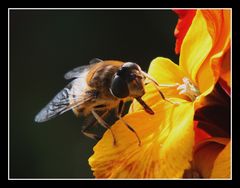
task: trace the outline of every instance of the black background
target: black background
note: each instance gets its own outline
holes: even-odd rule
[[[137,62],[146,72],[152,59],[160,56],[167,57],[177,63],[179,58],[174,54],[175,41],[173,33],[177,20],[176,14],[170,10],[17,10],[11,9],[9,13],[10,23],[10,125],[10,178],[93,178],[87,159],[92,155],[92,149],[96,142],[82,135],[80,131],[83,118],[78,119],[74,117],[73,113],[69,112],[57,118],[42,124],[34,123],[34,116],[59,91],[68,83],[63,77],[64,73],[73,68],[88,63],[90,59],[97,57],[104,60],[109,59]]]

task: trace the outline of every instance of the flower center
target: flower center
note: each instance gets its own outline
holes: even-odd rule
[[[183,84],[180,84],[177,88],[177,90],[181,91],[178,93],[181,95],[185,95],[191,99],[191,101],[195,101],[195,100],[200,94],[200,92],[198,88],[193,83],[189,78],[185,77],[181,80],[183,80]]]

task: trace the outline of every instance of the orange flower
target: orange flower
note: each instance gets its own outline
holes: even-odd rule
[[[94,148],[94,153],[89,159],[89,163],[94,173],[95,177],[100,178],[182,178],[185,170],[192,168],[191,161],[195,161],[195,155],[193,155],[194,143],[194,128],[193,126],[194,114],[196,110],[205,106],[208,101],[206,97],[212,92],[220,76],[221,65],[222,57],[229,48],[230,44],[230,27],[228,19],[230,19],[230,11],[226,10],[212,10],[208,11],[197,10],[190,27],[183,40],[180,53],[180,60],[179,65],[174,64],[172,61],[166,58],[156,58],[151,63],[148,73],[156,79],[160,83],[166,84],[170,87],[163,87],[162,92],[172,101],[180,102],[180,105],[174,105],[162,100],[154,87],[150,84],[145,87],[146,93],[143,98],[156,114],[152,116],[145,113],[141,106],[135,100],[133,103],[128,114],[123,118],[137,131],[142,143],[141,147],[138,146],[137,141],[133,134],[119,121],[114,124],[112,128],[117,137],[118,145],[113,147],[111,133],[107,130],[103,137]],[[225,160],[225,151],[222,158],[213,160],[217,165],[213,169],[219,169],[219,161]],[[215,27],[223,18],[227,21],[224,27]],[[225,170],[228,170],[227,165]],[[220,33],[221,38],[218,37]]]
[[[217,137],[213,138],[207,139],[199,143],[194,148],[192,166],[191,164],[191,169],[186,170],[184,176],[186,178],[193,178],[191,177],[198,178],[230,178],[230,142],[228,138],[220,138]]]
[[[201,149],[195,149],[192,168],[192,171],[198,171],[204,177],[210,177],[214,178],[218,177],[222,177],[226,178],[230,177],[230,169],[229,162],[230,158],[229,143],[222,152],[225,154],[219,154],[219,153],[225,146],[217,142],[209,144],[210,140],[204,142],[208,143],[201,147]],[[230,80],[230,51],[229,46],[230,44],[228,38],[230,38],[229,31],[227,30],[222,30],[219,28],[229,28],[230,22],[229,16],[220,11],[214,13],[217,14],[211,14],[206,10],[203,15],[205,16],[206,20],[208,20],[209,32],[214,40],[215,45],[220,44],[225,42],[226,50],[227,51],[223,52],[224,55],[221,54],[222,62],[220,59],[221,66],[218,65],[217,68],[220,68],[220,75],[219,82],[223,89],[230,95],[230,89],[231,85]],[[176,11],[179,15],[179,19],[178,24],[182,24],[183,31],[179,32],[186,32],[191,24],[193,17],[193,11],[186,11],[183,17],[182,15],[182,11]],[[218,161],[225,157],[228,162],[226,169],[217,172],[217,166],[221,166]],[[178,40],[184,40],[183,39],[185,35],[180,38],[177,35],[176,47],[181,48],[181,41],[179,43]],[[195,129],[195,132],[196,138],[199,138],[199,129]],[[194,148],[199,148],[200,142]],[[218,158],[214,165],[214,159]],[[207,156],[206,161],[203,156]],[[210,163],[209,158],[213,159]],[[223,41],[222,38],[228,39]],[[180,27],[177,25],[176,29]],[[220,157],[217,158],[218,153]],[[215,147],[215,151],[213,148],[210,147]],[[215,20],[218,19],[218,21]],[[211,148],[211,150],[208,149]],[[223,155],[223,157],[220,156]]]
[[[226,45],[226,50],[224,55],[220,55],[222,59],[221,63],[222,65],[217,67],[221,69],[220,77],[219,83],[228,94],[230,95],[231,82],[230,77],[230,41],[229,43],[230,37],[230,30],[226,30],[227,28],[230,29],[230,11],[229,14],[224,14],[224,11],[215,11],[215,14],[209,13],[209,11],[207,10],[203,10],[204,14],[203,15],[207,21],[208,27],[209,32],[213,40],[214,44],[214,45],[217,49],[219,44],[220,46],[225,45]],[[180,50],[182,43],[183,40],[188,30],[192,23],[192,21],[196,13],[196,10],[182,9],[174,9],[174,11],[178,14],[179,18],[177,25],[175,29],[174,34],[176,38],[175,50],[176,54],[178,54]],[[225,44],[221,44],[222,42],[226,42]],[[226,39],[227,40],[222,40],[222,38]],[[225,28],[222,31],[221,28]],[[216,71],[220,71],[220,70],[216,70]]]
[[[212,135],[210,135],[205,131],[199,128],[198,125],[199,122],[198,121],[194,121],[194,126],[195,140],[195,145],[202,141],[207,139],[212,137],[210,136]]]
[[[176,54],[179,54],[182,43],[183,40],[191,24],[196,12],[196,10],[178,9],[173,9],[173,11],[177,13],[179,17],[179,19],[176,27],[175,28],[174,34],[176,38],[175,51]]]

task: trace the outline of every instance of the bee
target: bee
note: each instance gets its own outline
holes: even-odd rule
[[[82,66],[75,68],[64,75],[66,80],[73,79],[70,83],[53,98],[35,117],[35,122],[44,122],[56,117],[70,110],[72,110],[76,116],[85,116],[92,114],[100,125],[110,130],[112,134],[114,146],[116,143],[116,137],[109,124],[104,121],[103,117],[112,109],[116,109],[118,119],[132,132],[136,135],[139,145],[141,145],[141,141],[137,133],[122,117],[123,110],[125,101],[136,99],[147,113],[153,115],[154,111],[142,100],[142,96],[145,94],[144,85],[152,82],[158,90],[161,96],[165,100],[167,100],[159,88],[160,87],[156,80],[142,70],[138,64],[131,62],[125,62],[114,60],[102,60],[95,58],[90,61],[89,65]],[[91,125],[83,125],[81,129],[83,134],[93,139],[98,139],[97,135],[92,133],[88,130]]]

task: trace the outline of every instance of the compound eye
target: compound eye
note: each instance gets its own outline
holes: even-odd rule
[[[127,68],[130,70],[139,70],[139,66],[135,63],[129,62],[125,62],[127,63],[124,63],[122,67]]]
[[[110,89],[113,95],[118,98],[124,98],[128,96],[129,96],[129,92],[128,85],[125,80],[120,77],[121,76],[116,75],[116,77],[115,75],[112,81],[111,86],[111,88]]]

